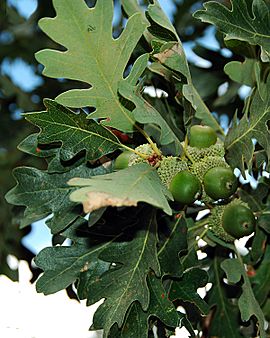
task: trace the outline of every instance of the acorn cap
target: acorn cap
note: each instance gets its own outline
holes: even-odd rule
[[[215,234],[214,235],[223,240],[226,242],[230,243],[234,241],[236,239],[233,237],[225,231],[222,225],[222,217],[226,206],[225,205],[221,205],[219,206],[215,206],[212,210],[211,208],[211,213],[209,217],[208,216],[209,223],[208,223],[210,231],[211,231]]]
[[[198,162],[205,158],[205,157],[214,156],[220,157],[223,158],[225,154],[224,146],[223,143],[217,143],[213,145],[212,145],[207,148],[201,148],[193,147],[188,145],[185,149],[185,151],[190,159],[194,162]]]
[[[186,162],[182,160],[178,157],[168,156],[167,157],[163,157],[157,170],[157,172],[162,182],[163,182],[168,188],[170,184],[173,177],[179,172],[184,170],[188,170],[188,166]]]
[[[202,182],[203,180],[203,178],[207,171],[215,167],[223,167],[228,168],[229,166],[225,161],[225,159],[217,156],[210,156],[203,158],[201,161],[193,163],[190,169]]]

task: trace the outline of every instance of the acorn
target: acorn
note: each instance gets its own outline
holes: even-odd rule
[[[247,203],[245,203],[238,199],[233,200],[233,201],[226,205],[215,206],[211,211],[211,214],[208,219],[209,221],[209,229],[218,237],[223,240],[227,242],[232,242],[236,239],[246,236],[250,235],[255,231],[256,220],[252,212]]]
[[[179,172],[184,170],[188,170],[188,166],[186,161],[181,160],[179,157],[167,156],[168,157],[163,157],[159,164],[159,166],[157,170],[157,172],[162,182],[163,182],[168,188],[170,184],[173,177]]]

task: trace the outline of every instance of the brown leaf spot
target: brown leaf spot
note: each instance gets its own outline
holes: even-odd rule
[[[98,209],[103,207],[110,206],[118,207],[123,206],[137,206],[137,202],[132,200],[128,198],[121,198],[115,197],[103,192],[90,192],[87,194],[87,198],[83,203],[84,212],[87,213]]]
[[[89,268],[89,262],[86,262],[85,264],[80,271],[81,272],[86,272]]]
[[[160,61],[161,63],[165,63],[167,59],[171,57],[175,54],[177,54],[182,55],[183,51],[179,43],[175,43],[171,48],[167,49],[162,52],[155,54],[154,53],[154,57]]]

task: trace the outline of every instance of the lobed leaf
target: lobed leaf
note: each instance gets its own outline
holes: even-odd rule
[[[229,130],[224,143],[227,152],[226,159],[231,166],[231,167],[240,169],[243,175],[246,167],[250,171],[252,167],[252,161],[255,147],[252,141],[254,138],[260,144],[265,151],[268,159],[270,158],[270,135],[268,125],[270,118],[270,96],[265,93],[270,91],[270,76],[268,76],[267,84],[262,85],[261,92],[257,89],[252,100],[249,113],[247,111],[238,123],[237,116],[234,117],[231,128]]]
[[[162,145],[167,145],[173,143],[175,147],[176,154],[180,154],[182,147],[180,141],[168,124],[157,110],[141,96],[140,92],[138,87],[132,86],[124,80],[119,85],[119,93],[124,97],[130,101],[133,102],[136,107],[133,111],[134,117],[136,121],[142,124],[153,124],[157,125],[160,130],[160,136],[159,143]]]
[[[66,246],[48,247],[39,252],[35,260],[36,265],[44,271],[37,281],[36,288],[38,292],[42,292],[46,295],[54,293],[66,288],[80,278],[87,274],[89,279],[94,280],[110,268],[110,263],[100,260],[98,257],[102,251],[106,249],[119,235],[112,236],[105,241],[92,241],[82,237],[78,237],[76,233],[81,227],[85,227],[85,233],[87,233],[88,225],[84,218],[80,218],[71,226],[74,230],[74,234],[68,233],[68,237],[72,237],[73,244],[70,246]],[[93,230],[91,234],[93,238],[99,236]]]
[[[92,175],[99,175],[107,172],[105,168],[101,167],[94,169],[89,169],[86,165],[82,165],[66,173],[57,173],[49,174],[48,172],[33,168],[24,167],[16,168],[14,171],[14,175],[17,185],[7,193],[6,198],[9,203],[16,205],[21,205],[26,207],[24,214],[24,217],[21,222],[21,227],[28,225],[53,213],[53,218],[49,220],[50,227],[53,233],[55,233],[63,229],[76,219],[82,211],[76,209],[76,203],[70,201],[69,196],[74,189],[74,188],[67,185],[67,181],[75,176],[88,177]]]
[[[38,136],[38,142],[42,144],[47,144],[61,142],[60,158],[66,162],[82,151],[86,151],[86,160],[95,160],[103,156],[120,148],[121,145],[116,137],[111,132],[94,121],[87,119],[87,115],[82,112],[78,114],[52,100],[47,99],[43,101],[48,111],[29,113],[24,114],[25,118],[32,123],[40,128],[41,130]]]
[[[165,275],[173,277],[181,277],[183,273],[183,267],[180,261],[179,255],[181,251],[187,250],[187,223],[185,218],[183,214],[181,214],[180,217],[175,220],[170,222],[167,229],[165,229],[165,235],[163,239],[160,234],[160,240],[164,240],[163,241],[158,251],[158,255],[161,267],[162,275]]]
[[[105,337],[116,322],[119,328],[123,325],[126,312],[134,301],[138,301],[141,305],[143,310],[146,311],[149,305],[150,299],[150,292],[147,283],[147,275],[151,269],[157,275],[161,274],[157,254],[157,227],[155,211],[148,209],[147,214],[144,209],[138,217],[137,231],[133,232],[132,240],[128,241],[125,239],[113,244],[102,252],[100,259],[113,263],[117,263],[116,267],[104,274],[91,285],[91,292],[88,296],[88,303],[94,303],[103,298],[107,300],[100,306],[94,316],[93,324],[95,329],[104,328]]]
[[[224,68],[224,72],[234,81],[248,86],[253,87],[255,86],[256,82],[255,70],[259,63],[256,60],[252,59],[248,59],[246,58],[244,62],[236,61],[232,61],[226,64]]]
[[[238,314],[239,312],[237,306],[233,304],[232,300],[228,298],[223,280],[224,274],[220,267],[221,261],[220,257],[215,256],[209,272],[210,277],[210,281],[213,285],[207,296],[207,301],[210,307],[215,309],[214,316],[211,322],[209,333],[212,336],[217,337],[228,338],[226,337],[238,338],[242,337],[242,336],[239,330]]]
[[[84,0],[54,0],[53,2],[56,12],[56,18],[42,18],[39,23],[41,29],[56,42],[66,48],[65,52],[47,49],[40,51],[36,54],[37,60],[45,66],[44,75],[55,78],[63,78],[80,81],[90,85],[89,89],[73,89],[61,94],[56,98],[57,102],[69,107],[93,107],[97,110],[91,114],[90,118],[104,118],[102,124],[127,132],[132,132],[135,121],[130,111],[120,104],[118,93],[118,82],[123,79],[124,72],[132,53],[143,33],[147,25],[139,13],[133,15],[128,21],[124,30],[118,39],[112,38],[113,0],[104,1],[98,0],[94,8],[89,8]]]
[[[270,51],[270,36],[269,32],[270,18],[269,4],[263,0],[255,0],[251,1],[239,0],[231,0],[232,9],[226,8],[226,6],[215,1],[211,1],[204,3],[204,9],[195,12],[194,17],[206,22],[214,25],[225,34],[225,39],[228,40],[233,39],[245,41],[252,45],[260,45],[262,49],[262,59],[265,61],[269,61]]]
[[[172,198],[170,193],[161,182],[155,169],[147,164],[138,164],[116,172],[90,179],[74,178],[68,182],[71,186],[82,187],[72,193],[70,197],[72,201],[83,203],[85,212],[89,212],[105,206],[136,206],[138,202],[145,202],[158,208],[161,208],[166,213],[170,215],[173,214],[166,198]]]
[[[256,270],[256,272],[255,276],[251,279],[251,283],[253,287],[253,289],[254,295],[258,303],[259,303],[261,307],[265,302],[270,291],[270,271],[269,267],[270,259],[270,248],[267,244],[264,256],[261,263]]]
[[[138,338],[148,338],[148,322],[151,318],[156,320],[158,318],[166,327],[175,328],[179,326],[181,319],[180,315],[177,311],[172,303],[167,297],[166,292],[162,284],[161,279],[157,278],[154,273],[149,273],[147,280],[150,293],[150,301],[149,306],[145,312],[138,302],[134,302],[128,311],[126,319],[124,325],[119,329],[116,324],[112,329],[109,335],[109,338],[127,338],[131,337]]]
[[[209,312],[209,307],[205,301],[201,298],[197,292],[198,288],[205,286],[208,280],[208,277],[206,272],[198,268],[194,268],[187,271],[183,274],[182,278],[173,282],[170,289],[169,298],[173,301],[177,299],[188,302],[193,303],[197,306],[201,313],[205,315]]]
[[[221,267],[226,273],[229,283],[238,283],[242,277],[244,282],[242,285],[242,293],[238,301],[238,305],[241,313],[241,317],[243,321],[248,321],[253,315],[257,318],[259,326],[260,336],[262,338],[266,338],[264,327],[264,315],[254,295],[249,279],[243,266],[238,259],[227,259],[221,263]]]

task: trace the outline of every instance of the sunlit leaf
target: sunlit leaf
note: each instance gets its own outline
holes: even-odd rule
[[[105,206],[136,206],[138,202],[145,202],[162,209],[169,215],[172,213],[171,209],[166,198],[172,198],[170,193],[161,182],[155,169],[146,164],[138,164],[116,172],[90,179],[74,178],[68,182],[71,186],[82,187],[71,194],[71,200],[77,202],[83,203],[85,212],[89,212]]]
[[[128,21],[125,29],[119,38],[115,39],[112,36],[113,0],[104,1],[98,0],[94,8],[89,8],[83,0],[54,0],[54,5],[56,12],[56,18],[44,18],[39,21],[40,28],[55,41],[66,48],[65,52],[46,49],[36,53],[37,60],[45,66],[44,75],[56,78],[63,78],[81,81],[89,85],[89,89],[73,89],[59,95],[55,100],[65,106],[74,107],[95,107],[96,111],[91,114],[91,118],[105,118],[103,124],[120,130],[132,132],[135,121],[131,113],[121,105],[117,94],[119,81],[123,79],[124,72],[132,52],[143,33],[147,25],[139,13],[132,16]]]

